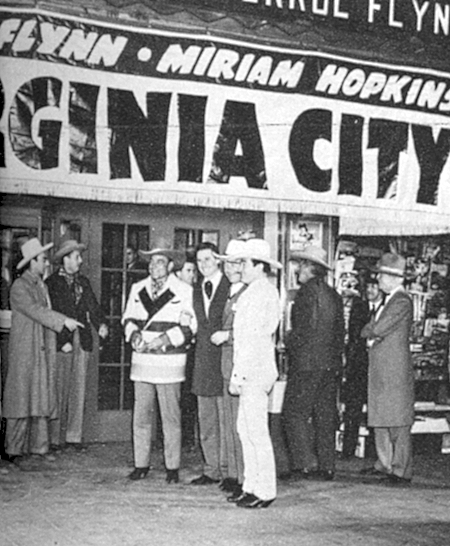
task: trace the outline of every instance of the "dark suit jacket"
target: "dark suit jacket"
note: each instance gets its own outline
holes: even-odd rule
[[[230,283],[224,274],[211,301],[209,311],[209,316],[206,317],[203,300],[202,287],[201,283],[194,285],[193,300],[194,309],[198,323],[198,329],[196,338],[195,353],[195,359],[192,383],[192,392],[199,396],[223,396],[223,379],[221,371],[221,347],[213,344],[210,340],[212,334],[216,331],[222,329],[222,318],[224,307],[228,297]]]
[[[53,309],[84,324],[85,328],[80,328],[80,340],[81,346],[84,351],[92,351],[93,345],[93,340],[91,323],[97,331],[101,324],[106,322],[104,314],[96,298],[89,281],[84,275],[78,275],[79,283],[81,284],[83,291],[80,301],[76,305],[74,296],[68,285],[67,280],[56,271],[46,281]],[[57,350],[60,351],[63,345],[73,340],[73,334],[66,327],[57,336]]]
[[[294,377],[298,372],[331,369],[340,369],[342,365],[342,354],[344,346],[344,327],[343,306],[341,298],[338,293],[321,279],[315,278],[310,280],[299,289],[296,295],[292,310],[292,330],[288,340],[289,362],[289,378]]]
[[[346,381],[343,386],[342,397],[342,402],[349,403],[351,398],[356,396],[360,399],[367,400],[367,394],[368,357],[366,345],[366,340],[361,337],[362,328],[369,322],[369,308],[368,303],[357,296],[354,296],[352,302],[350,313],[348,329],[348,342],[345,348],[346,360],[345,373]]]

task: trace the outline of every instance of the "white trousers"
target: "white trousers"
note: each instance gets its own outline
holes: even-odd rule
[[[273,448],[269,430],[268,415],[268,391],[265,385],[243,385],[239,401],[239,406],[237,422],[237,428],[243,451],[244,465],[244,474],[243,491],[253,494],[263,500],[270,500],[276,498],[276,468]]]

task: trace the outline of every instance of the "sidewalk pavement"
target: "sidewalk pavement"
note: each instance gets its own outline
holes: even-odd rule
[[[268,509],[246,510],[229,503],[217,486],[191,486],[189,481],[201,473],[201,457],[198,449],[184,451],[179,484],[166,484],[161,449],[154,450],[152,467],[146,479],[135,483],[126,478],[132,467],[132,452],[129,443],[109,443],[105,444],[90,444],[86,452],[64,451],[55,462],[38,462],[21,471],[13,465],[2,466],[8,473],[0,473],[0,545],[7,546],[174,546],[182,545],[209,546],[304,546],[400,546],[448,546],[450,534],[450,456],[434,452],[415,455],[415,479],[410,487],[386,487],[376,478],[362,477],[358,472],[371,461],[357,459],[338,461],[336,479],[331,482],[300,481],[293,483],[279,482],[277,500]]]

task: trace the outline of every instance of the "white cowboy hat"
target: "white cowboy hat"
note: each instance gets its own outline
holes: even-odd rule
[[[53,258],[53,261],[56,262],[60,261],[64,257],[76,250],[81,251],[79,252],[86,250],[87,246],[75,240],[70,239],[61,243]]]
[[[216,257],[222,260],[231,261],[230,258],[237,254],[242,253],[245,248],[245,242],[246,241],[242,240],[233,239],[229,241],[225,251],[225,254],[223,255],[216,254]]]
[[[268,242],[262,239],[253,238],[243,242],[242,250],[233,255],[228,257],[229,260],[235,260],[248,258],[264,262],[277,269],[282,269],[282,264],[270,257],[270,246]]]
[[[29,262],[40,254],[44,252],[53,247],[54,243],[50,243],[44,246],[41,245],[40,241],[36,238],[32,238],[24,243],[21,248],[23,259],[17,264],[17,269],[21,269],[23,267]]]
[[[167,257],[171,261],[173,261],[181,256],[181,252],[176,250],[170,249],[169,246],[170,246],[165,239],[161,238],[157,242],[156,246],[150,250],[145,251],[143,250],[138,250],[138,254],[147,261],[150,261],[150,258],[155,255],[161,255]]]
[[[311,245],[302,251],[293,252],[290,257],[290,260],[294,261],[303,260],[307,260],[318,264],[328,269],[332,269],[327,262],[327,253],[323,248],[316,246]]]

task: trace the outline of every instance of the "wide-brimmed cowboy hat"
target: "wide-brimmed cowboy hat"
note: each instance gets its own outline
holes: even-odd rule
[[[229,241],[225,251],[224,255],[215,254],[220,259],[226,261],[232,261],[229,259],[237,254],[242,253],[245,248],[246,241],[242,240],[233,239]]]
[[[23,267],[29,262],[40,254],[44,252],[53,247],[54,243],[50,243],[44,246],[42,246],[38,238],[32,238],[24,243],[21,248],[23,259],[17,264],[17,269],[21,269]]]
[[[87,246],[73,239],[69,239],[62,242],[55,253],[53,260],[55,262],[61,261],[63,257],[68,255],[72,253],[73,251],[77,250],[81,252],[86,250]]]
[[[400,277],[404,277],[405,274],[406,260],[405,258],[397,254],[389,253],[385,253],[381,258],[378,263],[376,268],[376,272],[390,275]]]
[[[327,255],[326,251],[322,248],[318,246],[310,245],[305,250],[293,252],[290,256],[290,260],[294,261],[305,260],[321,265],[326,268],[331,270],[333,268],[327,264]]]
[[[157,241],[154,247],[149,250],[138,250],[138,254],[147,261],[150,261],[150,258],[155,255],[162,255],[167,257],[170,261],[174,261],[182,256],[182,252],[180,251],[171,249],[170,246],[165,239],[161,239]]]
[[[231,261],[248,258],[260,261],[268,264],[272,267],[278,269],[282,269],[282,264],[279,262],[271,258],[270,246],[268,242],[262,239],[257,238],[253,238],[243,242],[243,245],[237,254],[227,256],[227,259]]]

